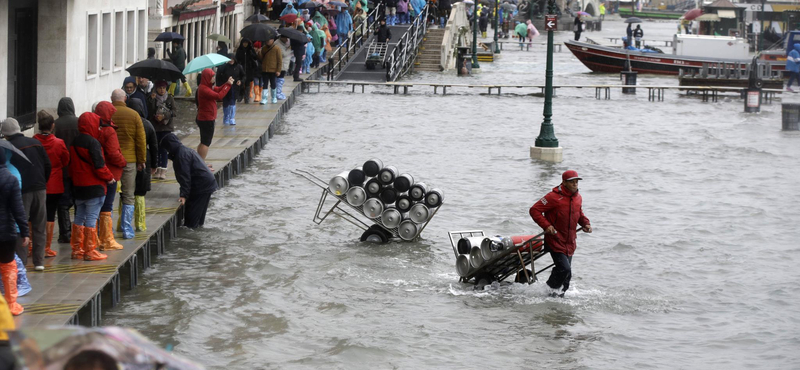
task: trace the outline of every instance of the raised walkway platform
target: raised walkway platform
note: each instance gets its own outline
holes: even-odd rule
[[[17,301],[25,307],[25,312],[15,318],[17,327],[30,327],[72,324],[92,326],[101,324],[103,308],[114,307],[120,300],[122,291],[135,288],[140,273],[150,267],[152,256],[163,253],[169,239],[176,237],[183,216],[178,201],[179,188],[170,166],[166,180],[152,180],[152,190],[146,195],[147,231],[136,233],[135,239],[123,240],[120,233],[116,233],[116,239],[124,246],[123,250],[105,252],[109,259],[92,262],[70,259],[71,248],[68,244],[55,242],[58,234],[56,229],[52,248],[58,251],[58,257],[46,259],[44,272],[36,272],[29,266],[28,277],[33,288],[31,292]],[[239,104],[237,108],[236,126],[222,126],[222,110],[219,110],[214,138],[207,160],[215,170],[215,176],[220,187],[224,187],[231,178],[244,171],[273,135],[276,125],[282,117],[293,105],[297,96],[301,93],[301,83],[293,82],[290,75],[283,88],[287,99],[276,104]],[[181,137],[183,144],[195,149],[200,140],[199,131]],[[322,65],[319,69],[311,71],[310,79],[320,79],[327,65]]]

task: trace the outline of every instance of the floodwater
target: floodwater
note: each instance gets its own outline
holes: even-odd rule
[[[303,94],[251,169],[215,194],[204,230],[181,230],[165,254],[144,275],[142,285],[125,296],[121,305],[106,314],[104,324],[134,327],[157,342],[212,369],[426,369],[430,368],[671,369],[783,369],[800,367],[800,271],[800,193],[800,132],[781,132],[780,104],[765,105],[760,114],[744,114],[742,100],[727,96],[714,104],[668,91],[665,102],[648,102],[645,89],[630,97],[612,91],[612,100],[594,100],[593,90],[560,90],[553,103],[555,132],[564,150],[564,162],[554,165],[529,159],[529,150],[540,128],[543,99],[522,89],[515,95],[488,96],[476,90],[456,89],[444,96],[416,86],[410,96],[394,95],[381,88],[353,94],[348,89],[324,88],[321,94]],[[580,172],[585,214],[592,220],[594,234],[579,234],[573,270],[573,284],[564,299],[548,298],[543,279],[532,285],[496,284],[479,291],[458,282],[447,231],[479,228],[491,234],[539,233],[527,209],[560,181],[560,173],[568,168]],[[417,241],[375,245],[358,242],[359,229],[336,217],[317,225],[311,221],[321,190],[290,171],[303,168],[326,179],[373,156],[445,191],[445,203]],[[495,63],[483,63],[481,73],[469,78],[433,73],[411,75],[407,81],[450,81],[458,83],[544,82],[543,47],[534,52],[505,51]],[[565,49],[555,55],[555,83],[616,83],[619,76],[590,73]],[[644,31],[668,40],[677,24],[647,22]],[[603,33],[584,33],[591,37],[623,35],[623,22],[605,22]],[[640,76],[640,84],[678,84],[672,77]],[[572,36],[561,32],[557,41]]]

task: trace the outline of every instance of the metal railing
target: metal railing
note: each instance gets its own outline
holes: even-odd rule
[[[369,22],[369,18],[374,20],[367,25],[366,29],[364,29],[363,21],[354,26],[354,30],[361,28],[362,30],[361,34],[356,37],[354,32],[349,33],[347,39],[344,43],[340,40],[340,45],[331,54],[328,58],[332,61],[335,56],[336,62],[330,65],[327,71],[327,80],[330,81],[335,79],[347,65],[370,36],[378,22],[382,11],[383,4],[379,4],[367,15],[366,22]]]
[[[390,82],[395,81],[401,76],[409,71],[413,63],[416,58],[418,49],[427,31],[428,23],[426,20],[428,19],[429,5],[426,5],[406,32],[401,37],[398,43],[389,56],[386,63],[386,80]]]

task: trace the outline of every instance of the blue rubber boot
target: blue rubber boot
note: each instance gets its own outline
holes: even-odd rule
[[[278,103],[276,89],[271,89],[270,94],[271,92],[271,103],[275,104]]]
[[[18,296],[23,296],[29,293],[32,289],[32,287],[28,280],[25,266],[22,263],[21,259],[15,255],[15,259],[17,267],[17,286]]]
[[[135,234],[133,226],[133,221],[135,206],[131,205],[123,204],[122,207],[121,223],[123,236],[124,239],[130,239],[134,238]]]
[[[261,105],[265,105],[267,104],[268,92],[267,90],[262,90],[261,95],[261,99],[260,103]]]
[[[276,88],[277,94],[277,99],[280,100],[285,100],[286,98],[282,91],[283,86],[285,82],[285,78],[278,78],[277,81],[277,90]]]

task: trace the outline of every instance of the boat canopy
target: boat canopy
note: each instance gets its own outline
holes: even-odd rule
[[[717,14],[711,13],[707,14],[704,14],[696,18],[695,20],[701,22],[716,22],[720,21],[720,17]]]

